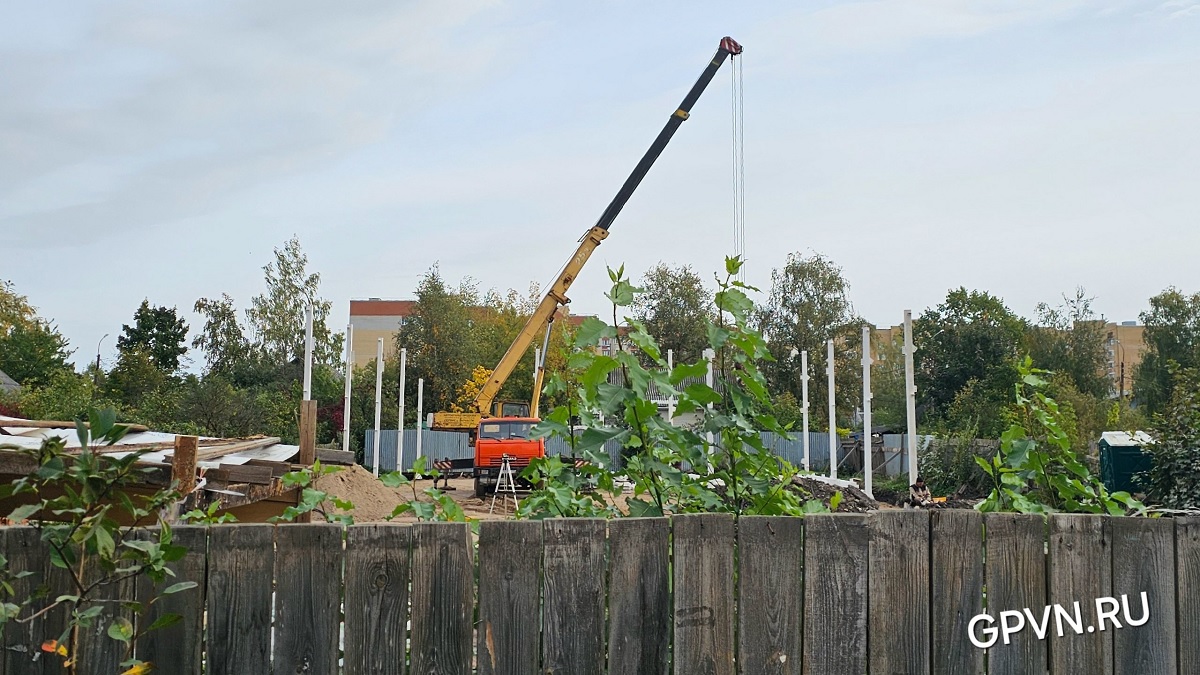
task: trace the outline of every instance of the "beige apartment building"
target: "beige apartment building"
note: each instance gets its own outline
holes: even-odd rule
[[[378,339],[383,338],[385,361],[395,358],[395,337],[406,319],[413,313],[417,301],[374,298],[350,300],[350,324],[353,328],[352,348],[355,367],[367,366],[376,358]],[[612,355],[616,349],[616,342],[608,338],[602,338],[596,348],[597,354]],[[566,315],[565,319],[576,329],[589,315]],[[561,307],[558,320],[563,320],[566,309]]]
[[[387,300],[379,298],[350,300],[350,324],[353,330],[352,345],[353,360],[356,367],[366,366],[372,363],[377,356],[377,340],[383,337],[385,360],[389,360],[395,356],[395,337],[406,318],[411,315],[416,302],[412,300]]]

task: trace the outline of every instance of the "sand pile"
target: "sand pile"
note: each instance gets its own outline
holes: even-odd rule
[[[387,516],[391,515],[396,506],[412,499],[412,491],[409,487],[395,488],[387,487],[369,471],[358,465],[341,466],[339,471],[320,477],[315,483],[315,488],[343,500],[349,501],[354,504],[353,514],[355,522],[375,522],[384,521]]]

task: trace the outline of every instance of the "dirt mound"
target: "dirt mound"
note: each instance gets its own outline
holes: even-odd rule
[[[832,497],[836,493],[841,492],[842,496],[836,512],[841,513],[861,513],[878,510],[879,506],[876,501],[855,486],[839,487],[805,476],[800,476],[793,479],[792,484],[793,489],[813,499],[818,499],[828,506]]]
[[[322,476],[315,481],[314,487],[340,499],[349,501],[354,505],[353,514],[355,522],[375,522],[384,521],[400,503],[410,500],[412,496],[411,490],[404,488],[388,488],[369,471],[358,465],[339,467],[340,471]]]

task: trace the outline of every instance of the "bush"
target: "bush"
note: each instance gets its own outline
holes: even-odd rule
[[[1200,509],[1200,370],[1175,368],[1172,373],[1175,383],[1171,398],[1163,412],[1155,415],[1152,427],[1154,443],[1146,448],[1153,457],[1153,467],[1140,478],[1150,498],[1169,508],[1182,509]]]

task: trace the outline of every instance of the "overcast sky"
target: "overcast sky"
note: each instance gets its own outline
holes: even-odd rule
[[[141,299],[181,309],[195,329],[194,300],[229,293],[243,309],[262,288],[262,267],[287,237],[298,235],[342,326],[352,297],[409,298],[420,276],[436,261],[451,282],[470,274],[485,290],[548,282],[601,212],[727,33],[744,45],[747,281],[764,286],[789,251],[818,251],[843,267],[855,306],[870,322],[889,325],[942,300],[950,287],[987,289],[1024,315],[1082,284],[1110,320],[1132,320],[1167,285],[1200,291],[1200,0],[890,0],[792,3],[504,2],[473,0],[332,3],[289,2],[202,2],[5,3],[0,17],[0,271],[68,336],[80,362],[93,357],[101,335],[106,362]],[[690,264],[708,278],[733,248],[730,71],[725,65],[629,204],[572,291],[575,313],[604,311],[605,263],[640,273],[656,262]]]

